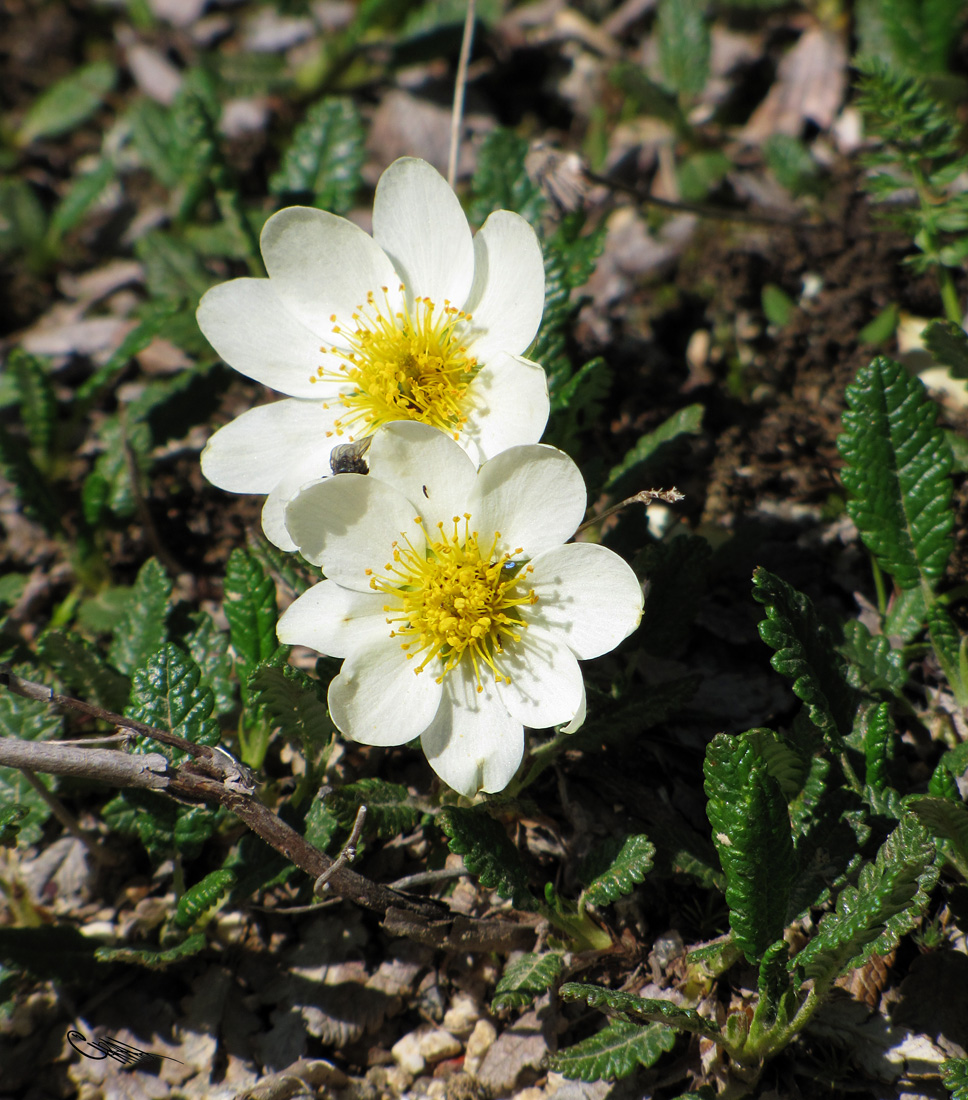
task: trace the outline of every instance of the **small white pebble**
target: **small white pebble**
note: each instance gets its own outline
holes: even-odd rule
[[[462,1046],[459,1040],[447,1031],[442,1029],[434,1029],[423,1034],[419,1041],[419,1053],[428,1063],[436,1063],[449,1058],[455,1057],[461,1053]]]
[[[465,993],[458,993],[453,999],[450,1006],[444,1016],[442,1023],[444,1029],[458,1036],[466,1036],[470,1034],[474,1026],[480,1017],[480,1010],[475,999]]]
[[[464,1071],[471,1075],[476,1075],[483,1061],[484,1057],[497,1038],[497,1031],[494,1025],[490,1020],[483,1018],[477,1022],[467,1042],[464,1064]]]
[[[420,1035],[415,1032],[403,1036],[391,1049],[391,1053],[398,1067],[413,1077],[417,1077],[424,1071],[426,1064],[425,1060],[420,1051]]]

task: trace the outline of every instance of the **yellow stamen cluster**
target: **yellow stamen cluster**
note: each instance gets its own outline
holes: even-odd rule
[[[393,545],[393,560],[385,566],[386,576],[371,576],[370,586],[391,598],[384,606],[393,636],[407,639],[400,644],[409,660],[422,657],[414,672],[421,673],[436,657],[442,662],[438,683],[466,657],[473,665],[478,691],[483,691],[481,676],[488,669],[496,681],[511,684],[511,679],[497,667],[508,641],[518,642],[527,624],[514,608],[538,602],[533,589],[524,591],[519,582],[533,570],[530,564],[520,568],[509,553],[497,554],[496,547],[501,534],[496,532],[487,551],[481,551],[478,533],[470,529],[470,515],[465,513],[461,531],[461,517],[453,517],[453,533],[446,532],[441,522],[435,539],[427,531],[427,552],[417,551],[407,536]],[[423,522],[418,516],[415,521],[423,530]]]
[[[382,425],[397,420],[416,420],[446,431],[456,439],[467,418],[462,409],[466,391],[478,368],[477,360],[469,355],[462,339],[472,316],[446,302],[440,310],[430,298],[419,298],[396,312],[390,307],[387,288],[383,286],[383,307],[378,307],[373,292],[351,317],[356,329],[349,331],[335,322],[333,330],[342,346],[320,349],[344,360],[336,371],[319,367],[311,380],[353,384],[354,389],[339,396],[347,414],[334,423],[337,436],[350,429],[358,436],[371,434]]]

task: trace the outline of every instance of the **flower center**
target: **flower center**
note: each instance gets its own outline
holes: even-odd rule
[[[507,551],[496,556],[496,545],[501,533],[496,531],[488,549],[481,551],[478,533],[470,530],[470,514],[464,513],[462,531],[460,517],[453,517],[453,533],[447,533],[440,522],[435,539],[427,531],[427,552],[418,552],[405,534],[393,546],[393,560],[385,566],[386,576],[371,576],[370,587],[391,598],[384,606],[392,637],[403,637],[401,645],[409,661],[419,655],[421,659],[414,671],[419,674],[437,657],[442,664],[438,682],[466,657],[473,665],[478,692],[483,691],[481,676],[489,669],[496,682],[512,683],[510,677],[498,667],[508,641],[519,642],[526,623],[516,608],[538,602],[533,589],[524,590],[520,583],[532,570],[531,565],[520,566]],[[422,518],[414,520],[423,529]]]
[[[320,349],[343,360],[335,371],[320,367],[311,379],[352,385],[353,389],[338,397],[347,412],[334,422],[335,435],[352,432],[358,437],[373,434],[381,425],[398,420],[417,420],[447,432],[456,439],[467,418],[461,410],[465,393],[478,368],[477,360],[469,354],[462,340],[472,316],[444,301],[442,310],[429,298],[419,298],[395,312],[389,305],[387,288],[383,286],[383,306],[379,308],[372,292],[352,316],[353,330],[340,326],[332,314],[333,330],[343,346]]]

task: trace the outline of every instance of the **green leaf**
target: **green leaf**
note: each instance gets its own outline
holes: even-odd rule
[[[16,437],[0,423],[0,469],[14,488],[16,495],[25,515],[39,523],[52,536],[60,535],[62,509],[50,485],[30,456],[23,440]]]
[[[366,804],[367,812],[363,835],[376,835],[385,839],[393,838],[412,831],[421,819],[422,811],[410,803],[409,793],[405,787],[376,778],[365,778],[333,790],[326,797],[326,804],[343,827],[347,829],[352,827],[360,805]]]
[[[228,639],[225,633],[217,627],[209,613],[202,611],[194,614],[191,618],[195,628],[183,638],[189,654],[201,672],[202,684],[212,690],[214,699],[214,714],[221,715],[231,712],[236,706],[236,683],[232,676],[232,660],[228,650]]]
[[[626,837],[623,842],[614,837],[609,866],[590,883],[583,893],[585,899],[595,905],[601,907],[609,905],[621,897],[631,893],[652,869],[655,855],[655,847],[644,834],[639,834]]]
[[[274,583],[254,557],[242,549],[234,549],[226,566],[223,609],[229,624],[231,644],[239,664],[246,670],[252,671],[268,661],[278,661],[289,649],[280,647],[276,635],[276,626],[278,615]]]
[[[525,954],[508,962],[495,988],[495,995],[491,1004],[491,1012],[498,1012],[513,1008],[523,1008],[532,1002],[537,996],[551,988],[557,982],[562,970],[562,955],[552,952],[540,954]]]
[[[279,168],[269,179],[269,189],[272,194],[289,197],[312,196],[313,206],[344,215],[350,208],[361,183],[361,171],[364,159],[365,132],[359,112],[351,99],[340,97],[328,97],[314,103],[307,109],[304,119],[295,129],[291,142],[283,155]]]
[[[968,1100],[968,1058],[955,1058],[941,1062],[940,1069],[943,1086],[952,1093],[952,1100]]]
[[[807,774],[808,768],[806,760],[783,736],[768,728],[755,728],[745,732],[743,736],[763,760],[769,773],[777,782],[786,800],[792,799],[802,790]]]
[[[107,522],[107,512],[119,519],[127,519],[135,514],[141,495],[140,481],[147,472],[151,442],[150,431],[145,423],[127,423],[122,412],[106,418],[97,429],[98,441],[102,449],[82,487],[82,501],[85,521],[93,528]]]
[[[670,1051],[675,1044],[676,1034],[674,1030],[660,1023],[654,1023],[644,1027],[624,1020],[616,1020],[594,1035],[551,1056],[549,1063],[551,1069],[570,1079],[579,1079],[587,1082],[622,1079],[641,1067],[648,1068],[656,1063],[663,1053]]]
[[[793,315],[796,309],[796,303],[776,284],[768,283],[763,286],[761,292],[761,303],[763,312],[769,323],[779,328],[785,327]]]
[[[140,668],[134,672],[130,704],[125,713],[127,717],[172,733],[196,744],[211,746],[218,744],[220,737],[219,723],[211,717],[214,707],[214,697],[211,689],[200,685],[201,675],[197,666],[186,653],[173,643],[167,643]],[[188,754],[182,750],[166,746],[140,735],[137,739],[140,752],[164,752],[176,766],[188,759]]]
[[[863,741],[866,765],[865,785],[881,791],[890,784],[887,769],[889,761],[893,756],[895,729],[891,714],[891,709],[889,703],[882,703],[866,711],[862,720]]]
[[[681,409],[668,418],[657,428],[641,437],[627,453],[620,463],[610,470],[605,486],[606,490],[612,489],[620,479],[633,472],[642,478],[644,465],[654,458],[660,448],[681,436],[688,434],[695,435],[701,433],[704,405],[694,404]]]
[[[185,239],[171,232],[152,230],[136,240],[134,247],[136,258],[144,265],[146,281],[151,295],[157,299],[196,303],[214,281],[197,252]]]
[[[254,700],[263,709],[270,723],[278,727],[286,739],[302,746],[302,751],[309,761],[314,763],[331,742],[335,729],[328,712],[320,683],[299,670],[286,665],[280,667],[262,666],[249,678],[248,685]]]
[[[171,303],[159,303],[126,335],[106,363],[93,372],[77,389],[75,400],[86,407],[111,386],[118,374],[166,328],[176,311],[176,306]]]
[[[937,361],[949,367],[954,378],[961,379],[968,379],[968,335],[962,327],[950,321],[936,320],[927,325],[922,335],[923,343]]]
[[[66,194],[56,208],[52,216],[49,229],[51,237],[56,241],[81,223],[86,214],[116,177],[117,171],[115,164],[109,157],[103,157],[93,169],[74,178]]]
[[[910,375],[900,364],[880,356],[860,372],[845,394],[849,409],[843,416],[844,430],[837,443],[846,463],[841,478],[853,496],[846,506],[865,544],[902,590],[925,585],[930,591],[942,575],[953,547],[950,473],[953,457],[942,432],[935,424],[937,410],[920,381]]]
[[[947,73],[949,56],[957,40],[959,29],[965,18],[965,9],[961,0],[886,0],[880,7],[880,14],[897,58],[905,68],[929,76]]]
[[[893,337],[899,323],[900,315],[898,307],[895,303],[892,303],[879,312],[877,316],[862,328],[858,334],[858,341],[862,343],[879,344],[885,343]]]
[[[206,946],[205,932],[200,932],[187,937],[181,944],[166,950],[154,950],[124,947],[101,947],[96,949],[93,956],[100,962],[122,963],[140,966],[152,970],[161,970],[200,953]]]
[[[63,716],[42,701],[26,699],[4,690],[0,692],[0,737],[11,737],[32,741],[47,741],[59,737],[63,729]],[[43,824],[50,818],[51,810],[41,796],[28,782],[20,769],[0,766],[0,807],[20,807],[28,811],[20,823],[20,837],[25,845],[36,844],[41,837]],[[58,784],[58,777],[39,773],[36,778],[49,790],[55,790]],[[19,675],[30,677],[31,669],[16,669]]]
[[[30,812],[28,807],[19,805],[11,805],[0,808],[0,847],[11,849],[17,846],[19,832],[24,819],[28,817]]]
[[[658,1022],[674,1028],[713,1039],[720,1038],[719,1028],[696,1010],[684,1007],[668,1000],[642,998],[629,993],[581,983],[567,983],[561,987],[560,994],[563,1000],[572,1001],[582,1000],[590,1007],[618,1014],[625,1018],[640,1024]]]
[[[42,264],[45,258],[44,240],[48,225],[47,215],[32,186],[23,179],[0,179],[0,255],[9,255],[24,251],[38,263]]]
[[[45,456],[49,455],[57,417],[57,405],[47,366],[41,359],[26,352],[21,348],[14,348],[7,358],[7,367],[15,380],[20,400],[20,415],[31,445]]]
[[[174,920],[175,926],[186,931],[199,922],[209,910],[217,904],[236,883],[235,871],[228,869],[219,869],[210,873],[200,882],[186,891],[179,900]]]
[[[676,178],[682,200],[686,202],[701,202],[721,184],[733,167],[733,161],[719,150],[694,152],[684,157],[676,166]]]
[[[39,642],[39,652],[44,661],[54,669],[68,690],[109,710],[117,712],[123,709],[129,699],[130,685],[129,680],[108,665],[100,649],[82,637],[71,632],[53,630],[43,634]]]
[[[797,956],[792,965],[802,968],[804,976],[826,986],[841,974],[861,966],[875,953],[886,954],[896,945],[901,935],[913,928],[927,906],[930,892],[938,878],[934,847],[925,830],[912,814],[906,814],[879,850],[875,861],[863,866],[856,886],[847,886],[839,893],[835,911],[827,913],[820,921],[815,937]]]
[[[98,109],[115,84],[117,76],[115,66],[106,60],[92,62],[79,68],[50,87],[36,99],[27,112],[16,137],[18,144],[25,145],[38,138],[54,137],[70,132],[92,116]]]
[[[786,801],[753,739],[743,735],[732,737],[719,734],[708,744],[704,766],[707,813],[712,828],[713,838],[727,880],[726,896],[734,938],[750,962],[757,962],[770,945],[783,936],[795,866],[792,835]]]
[[[609,72],[609,79],[626,97],[625,109],[636,114],[651,116],[663,121],[680,133],[687,134],[691,128],[679,105],[677,97],[648,78],[640,65],[633,62],[620,62]]]
[[[766,615],[759,625],[760,637],[776,651],[770,662],[775,670],[793,681],[793,691],[807,706],[811,720],[834,746],[851,733],[855,706],[842,664],[835,651],[833,640],[819,618],[809,598],[760,566],[754,572],[753,598],[765,606]]]
[[[469,810],[456,807],[445,807],[437,816],[436,821],[447,837],[449,850],[462,856],[467,870],[478,878],[483,888],[495,890],[501,898],[511,899],[513,907],[525,911],[536,911],[539,903],[528,888],[528,876],[520,857],[502,826],[483,809]]]
[[[660,68],[665,85],[683,97],[696,97],[703,89],[709,74],[710,38],[706,17],[707,0],[660,0],[654,31]]]
[[[166,621],[172,583],[158,561],[151,557],[140,569],[128,601],[125,613],[117,626],[109,652],[109,660],[119,671],[129,676],[146,663],[150,656],[159,650],[167,635]]]
[[[529,178],[525,165],[529,145],[527,140],[508,129],[496,128],[485,137],[479,149],[472,184],[473,199],[469,207],[469,217],[475,223],[482,224],[491,212],[498,209],[507,209],[518,213],[533,225],[537,223],[543,214],[546,203],[539,186]]]
[[[767,138],[762,147],[762,151],[768,166],[780,184],[795,196],[820,193],[822,186],[819,166],[805,143],[796,137],[777,133]]]
[[[952,861],[964,876],[968,870],[968,809],[963,802],[936,797],[923,796],[905,798],[905,806],[912,811],[931,836],[937,840],[949,842],[953,857]]]
[[[635,562],[636,572],[649,578],[650,588],[639,636],[645,649],[655,656],[669,657],[687,640],[707,585],[707,575],[712,551],[708,542],[700,536],[679,535],[666,542],[652,542]]]
[[[883,634],[872,635],[866,626],[858,620],[849,620],[844,627],[844,643],[837,649],[849,663],[847,674],[849,683],[855,688],[862,688],[873,694],[886,692],[900,697],[908,679],[902,650],[893,648],[888,637]]]
[[[612,386],[613,373],[603,358],[596,358],[586,363],[562,384],[556,387],[551,398],[552,419],[544,440],[566,450],[576,447],[584,429],[590,428],[601,414],[603,406]]]
[[[936,603],[928,608],[926,620],[932,647],[957,700],[962,707],[968,705],[968,686],[965,682],[965,638],[952,618],[941,604]]]

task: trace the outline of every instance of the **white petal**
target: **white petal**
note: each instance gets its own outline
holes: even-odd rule
[[[262,509],[261,520],[264,534],[275,546],[287,552],[292,552],[298,549],[286,526],[286,510],[301,489],[324,479],[319,474],[330,471],[328,450],[293,465],[267,496]]]
[[[378,645],[371,645],[346,659],[339,675],[331,682],[328,694],[328,704],[334,723],[346,736],[365,744],[387,746],[404,744],[423,733],[433,719],[440,705],[442,688],[428,672],[414,674],[414,662],[405,659],[398,639],[387,638]]]
[[[333,443],[326,438],[337,412],[325,408],[321,402],[286,399],[250,409],[212,435],[201,455],[202,472],[209,481],[228,492],[269,493],[293,466],[309,460],[319,466],[318,474],[329,473],[328,455]],[[303,482],[310,480],[313,475],[303,477]]]
[[[425,529],[432,532],[438,522],[443,521],[449,527],[453,516],[463,514],[467,509],[467,500],[476,481],[476,465],[457,442],[440,430],[418,422],[395,422],[375,434],[367,455],[371,476],[390,484],[410,500],[416,511],[425,520]]]
[[[443,698],[436,716],[421,737],[422,746],[429,762],[439,777],[453,789],[467,796],[472,796],[482,790],[493,794],[504,789],[513,777],[523,757],[524,737],[521,723],[510,715],[491,683],[485,683],[483,692],[478,693],[473,671],[463,662],[445,677]]]
[[[321,352],[322,337],[308,328],[287,310],[267,279],[239,278],[213,287],[202,296],[196,315],[200,329],[222,359],[239,372],[289,396],[308,398],[328,397],[332,389],[324,390],[319,382],[309,382],[321,364],[337,369],[340,361]]]
[[[544,307],[544,267],[541,248],[534,230],[524,218],[510,211],[500,210],[492,213],[474,239],[475,266],[474,283],[464,309],[473,314],[473,329],[482,335],[470,345],[469,351],[483,363],[496,352],[520,354],[530,346],[538,330]]]
[[[460,441],[469,450],[472,442],[481,463],[511,447],[538,442],[546,426],[550,408],[547,381],[544,370],[537,364],[523,358],[497,354],[476,375],[470,393],[471,406],[468,411],[468,423]]]
[[[585,486],[577,466],[563,451],[541,444],[509,448],[489,460],[481,467],[468,510],[472,516],[472,526],[486,539],[496,530],[502,534],[501,545],[513,553],[522,548],[522,556],[530,558],[562,543],[574,533],[583,518],[586,501]]]
[[[355,310],[365,303],[367,292],[374,292],[382,304],[381,287],[387,287],[395,308],[400,299],[397,289],[399,280],[384,252],[366,232],[348,220],[315,208],[294,206],[283,209],[268,219],[261,234],[262,255],[274,289],[289,311],[306,325],[332,342],[333,314],[345,325]]]
[[[530,728],[544,728],[572,720],[581,705],[583,693],[583,677],[575,657],[565,642],[554,634],[530,627],[521,632],[521,641],[510,646],[497,663],[500,671],[511,678],[511,684],[499,683],[497,689],[511,715]]]
[[[582,683],[582,691],[580,703],[578,710],[570,722],[562,726],[560,732],[566,734],[570,734],[575,732],[584,724],[587,714],[587,703],[584,683]]]
[[[629,565],[620,557],[603,546],[587,543],[573,543],[550,550],[532,561],[531,586],[539,599],[530,610],[528,619],[541,629],[555,632],[581,660],[593,658],[611,650],[636,629],[641,619],[644,601],[641,585]]]
[[[327,579],[310,588],[287,608],[278,621],[277,633],[281,643],[304,645],[326,655],[341,657],[361,649],[381,644],[389,632],[382,606],[384,600],[376,593],[363,594],[345,589],[332,580]]]
[[[414,523],[414,507],[401,493],[371,475],[347,473],[302,488],[286,509],[286,526],[301,554],[314,564],[322,566],[327,575],[347,587],[360,592],[371,592],[369,571],[382,576],[393,552],[393,545],[405,533],[418,553],[423,553],[425,545],[422,529]]]
[[[383,173],[376,190],[373,211],[373,237],[390,257],[410,295],[431,298],[439,308],[445,299],[460,308],[471,289],[474,271],[474,249],[470,230],[458,199],[442,176],[427,162],[414,158],[400,158]]]

